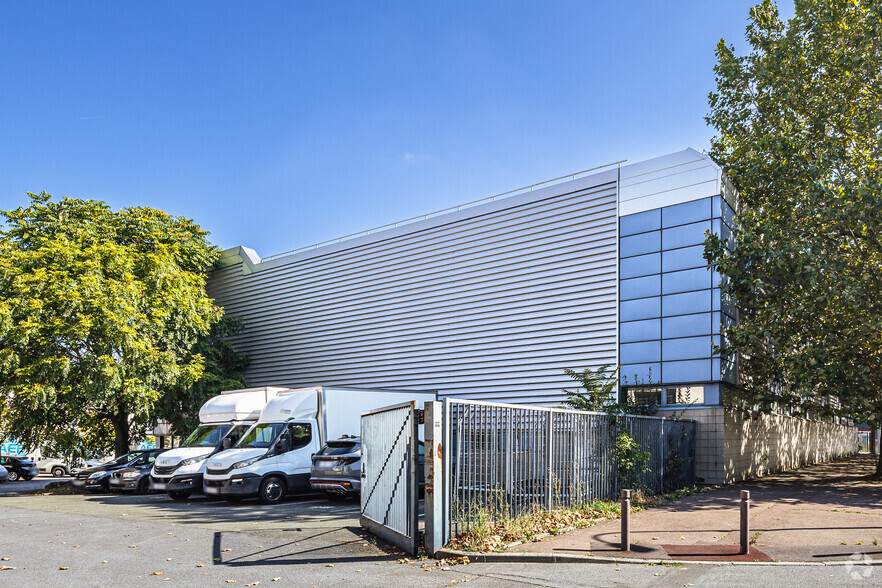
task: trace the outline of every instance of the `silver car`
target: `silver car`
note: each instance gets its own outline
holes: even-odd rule
[[[359,437],[344,436],[338,439],[327,442],[312,458],[310,485],[313,490],[325,492],[329,498],[344,498],[358,495],[360,491],[361,459],[361,443]]]

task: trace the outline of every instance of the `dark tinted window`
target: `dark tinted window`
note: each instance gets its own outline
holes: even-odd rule
[[[292,450],[307,446],[311,440],[311,428],[309,424],[289,424],[287,429],[283,434],[283,438],[288,438],[290,450]]]
[[[357,450],[358,442],[348,441],[343,442],[339,441],[329,441],[327,445],[320,450],[317,455],[332,456],[349,454]]]
[[[238,424],[231,428],[229,432],[226,437],[230,439],[231,446],[236,444],[239,440],[250,427],[250,424]]]

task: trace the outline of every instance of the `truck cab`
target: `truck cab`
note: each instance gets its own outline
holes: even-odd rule
[[[200,424],[184,441],[179,447],[165,452],[156,461],[150,475],[151,488],[156,491],[165,491],[172,499],[182,500],[202,491],[206,460],[209,456],[234,446],[244,433],[253,425],[268,401],[285,389],[266,387],[227,391],[207,401],[200,409]]]
[[[435,392],[425,392],[343,388],[318,386],[282,392],[267,403],[258,420],[231,449],[217,453],[209,458],[203,479],[203,490],[206,496],[218,496],[234,502],[249,497],[257,497],[267,505],[281,502],[287,495],[309,489],[312,457],[324,444],[327,439],[336,439],[345,434],[353,435],[359,432],[361,413],[377,408],[413,400],[423,402],[436,399]]]
[[[204,491],[207,496],[218,496],[231,501],[236,501],[249,497],[257,497],[266,504],[275,504],[284,499],[286,495],[308,489],[312,455],[322,446],[316,418],[318,407],[315,394],[311,392],[286,393],[269,402],[261,415],[261,419],[244,434],[233,448],[216,454],[209,459],[203,480]]]

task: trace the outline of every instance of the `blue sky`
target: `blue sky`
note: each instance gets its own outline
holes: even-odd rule
[[[620,159],[635,161],[685,148],[707,149],[712,133],[703,120],[713,82],[714,46],[722,36],[742,51],[750,1],[610,2],[471,1],[455,2],[74,2],[4,3],[0,6],[0,210],[25,205],[28,191],[104,200],[115,208],[143,204],[195,219],[219,246],[247,245],[266,256]],[[781,15],[792,16],[792,2],[784,2]]]

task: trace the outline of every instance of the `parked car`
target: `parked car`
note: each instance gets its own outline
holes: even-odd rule
[[[152,459],[148,458],[148,463],[138,463],[133,466],[127,467],[111,472],[109,479],[109,487],[111,491],[128,492],[133,492],[139,494],[147,494],[151,492],[150,473],[154,464],[155,456]]]
[[[329,498],[344,498],[359,495],[361,487],[361,442],[359,437],[344,436],[339,439],[328,441],[317,453],[312,456],[312,463],[310,475],[310,485],[311,489],[324,492]]]
[[[344,436],[339,439],[327,442],[312,458],[312,466],[310,476],[310,485],[313,490],[324,492],[330,499],[347,498],[360,494],[361,488],[361,441],[359,437],[353,436]],[[421,493],[424,488],[424,441],[417,441],[417,479],[418,489]]]
[[[34,460],[38,468],[41,473],[51,473],[52,476],[57,477],[63,477],[71,475],[73,468],[64,460],[60,458],[44,457],[40,459]]]
[[[38,475],[39,471],[34,462],[26,458],[7,456],[1,456],[0,463],[8,472],[8,481],[15,481],[21,479],[30,480]]]
[[[8,481],[8,471],[2,466],[0,466],[0,483],[2,483]]]
[[[94,492],[109,492],[110,474],[114,471],[137,465],[152,465],[156,456],[164,450],[160,449],[151,449],[134,451],[102,464],[80,470],[72,482],[74,486],[81,487]]]

